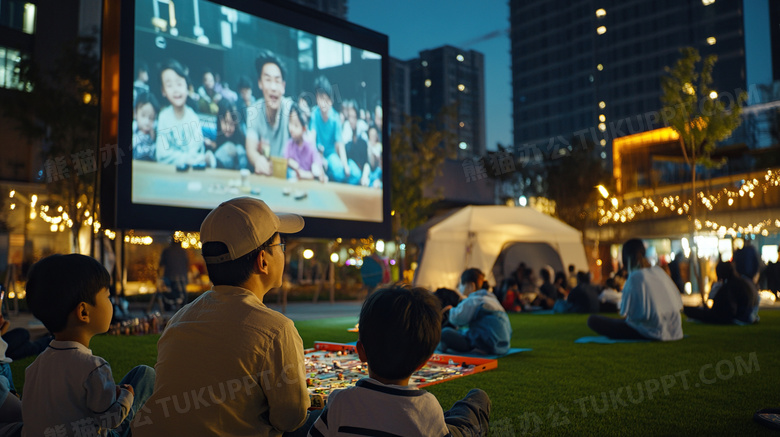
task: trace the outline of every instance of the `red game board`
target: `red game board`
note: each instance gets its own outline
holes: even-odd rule
[[[314,348],[305,350],[305,356],[307,380],[313,408],[322,408],[327,402],[327,398],[331,391],[352,386],[360,379],[368,376],[366,365],[360,361],[354,345],[325,342],[315,342]],[[491,359],[439,354],[434,354],[425,366],[414,374],[409,382],[409,386],[423,387],[493,369],[497,367],[497,360]]]

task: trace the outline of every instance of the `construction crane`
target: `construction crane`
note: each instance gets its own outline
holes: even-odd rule
[[[464,48],[489,40],[507,35],[508,36],[510,32],[509,28],[504,29],[496,30],[472,39],[459,44],[459,47]]]

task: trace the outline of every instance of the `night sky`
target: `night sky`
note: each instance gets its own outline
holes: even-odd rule
[[[389,54],[397,59],[407,60],[415,57],[423,50],[436,48],[448,44],[460,48],[473,50],[483,53],[485,57],[486,144],[489,150],[496,149],[496,142],[506,145],[512,143],[511,112],[511,85],[510,42],[507,30],[509,26],[509,6],[507,0],[486,0],[477,4],[472,1],[460,0],[440,1],[386,0],[349,0],[347,20],[389,36]],[[473,41],[498,31],[500,36],[477,42]]]

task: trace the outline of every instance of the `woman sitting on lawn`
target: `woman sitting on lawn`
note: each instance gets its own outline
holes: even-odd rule
[[[665,341],[678,340],[683,337],[680,312],[683,306],[679,292],[669,276],[659,266],[651,266],[645,255],[646,249],[641,239],[632,239],[624,243],[622,250],[622,261],[628,272],[628,278],[623,288],[620,306],[620,313],[625,319],[616,319],[592,314],[587,321],[588,326],[597,333],[615,339],[648,339]]]

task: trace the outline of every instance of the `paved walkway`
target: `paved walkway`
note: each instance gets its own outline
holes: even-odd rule
[[[338,301],[333,303],[322,301],[317,303],[305,302],[288,302],[284,314],[293,321],[313,320],[326,318],[345,317],[353,317],[356,324],[363,301]],[[47,332],[41,323],[30,312],[21,312],[17,314],[9,313],[5,318],[11,322],[11,329],[18,327],[23,327],[28,329],[33,337]],[[130,304],[129,313],[134,317],[144,317],[147,303],[139,302]],[[282,313],[282,304],[272,303],[267,303],[268,307]],[[174,313],[165,313],[166,317],[170,317]]]

